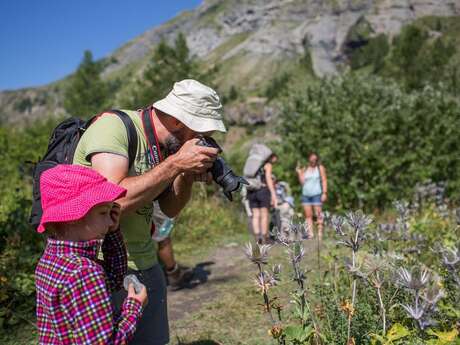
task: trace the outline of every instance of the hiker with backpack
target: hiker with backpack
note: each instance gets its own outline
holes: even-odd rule
[[[277,157],[267,145],[259,144],[254,144],[251,148],[248,158],[245,163],[244,170],[244,176],[249,184],[246,188],[247,192],[246,196],[249,205],[250,211],[252,230],[254,236],[257,243],[265,243],[269,240],[270,208],[278,205],[274,182],[272,178],[272,166],[277,161]]]
[[[30,223],[36,227],[40,222],[42,211],[38,184],[42,173],[58,164],[74,164],[90,167],[112,182],[127,190],[126,195],[117,201],[121,208],[120,227],[126,243],[128,255],[128,272],[135,275],[147,288],[150,299],[139,322],[131,344],[146,344],[163,345],[169,343],[169,330],[167,312],[167,302],[165,278],[157,259],[157,245],[152,236],[154,229],[153,215],[154,201],[158,201],[160,208],[168,217],[173,218],[185,207],[191,196],[194,182],[210,182],[214,179],[209,171],[218,157],[219,149],[201,145],[203,135],[210,135],[215,131],[226,132],[222,119],[220,99],[214,90],[194,80],[187,79],[176,83],[170,93],[164,98],[141,110],[111,110],[98,115],[87,121],[72,118],[63,122],[54,130],[45,157],[34,168],[34,181],[33,202]],[[127,292],[119,291],[112,294],[113,310],[120,312]],[[166,267],[167,274],[175,275],[182,272],[176,263],[175,267]]]
[[[286,181],[279,181],[273,174],[273,178],[275,185],[275,190],[277,197],[278,202],[273,214],[272,218],[272,222],[278,232],[290,235],[290,227],[293,221],[295,214],[295,208],[294,199],[291,193],[291,189],[289,185]]]
[[[314,238],[313,225],[313,213],[316,217],[317,222],[318,238],[320,241],[323,236],[323,220],[322,207],[323,203],[327,201],[327,187],[328,189],[326,170],[322,164],[320,164],[318,154],[313,152],[308,155],[308,167],[302,167],[298,166],[296,170],[299,182],[302,187],[302,191],[301,200],[305,216],[309,238]]]

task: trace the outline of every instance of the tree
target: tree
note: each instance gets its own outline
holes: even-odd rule
[[[288,179],[293,185],[297,184],[295,170],[298,161],[305,163],[309,152],[318,151],[327,169],[330,180],[330,204],[347,208],[363,207],[369,210],[387,205],[394,199],[410,198],[416,183],[428,180],[447,182],[448,190],[453,200],[459,200],[457,191],[460,187],[460,128],[457,123],[460,116],[460,105],[442,90],[429,87],[419,91],[406,92],[395,82],[374,76],[345,75],[339,78],[321,81],[290,92],[285,101],[280,121],[280,127],[277,132],[282,139],[280,143],[280,177]]]
[[[419,89],[429,84],[435,84],[442,81],[451,79],[451,72],[448,67],[448,63],[456,51],[455,46],[450,42],[441,37],[431,40],[426,30],[410,25],[403,29],[400,35],[395,41],[391,61],[395,69],[392,74],[398,79],[403,81],[408,90]]]
[[[70,83],[65,92],[64,101],[64,107],[67,112],[73,115],[81,117],[88,117],[103,110],[108,105],[108,87],[106,83],[101,80],[100,74],[102,71],[102,65],[97,62],[93,61],[92,53],[88,50],[84,52],[83,59],[76,72],[71,78]]]
[[[137,82],[134,90],[129,99],[124,102],[130,107],[137,107],[146,106],[161,98],[165,97],[172,88],[174,83],[183,79],[197,79],[206,83],[210,78],[211,73],[201,74],[196,60],[191,55],[184,36],[181,32],[177,37],[173,46],[168,45],[165,41],[161,41],[155,49],[153,55],[151,62],[143,74],[142,78]]]

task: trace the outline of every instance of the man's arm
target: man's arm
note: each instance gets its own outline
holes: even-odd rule
[[[176,217],[179,213],[185,206],[191,198],[192,188],[194,182],[201,182],[212,183],[212,177],[211,173],[207,172],[202,174],[187,174],[183,173],[179,175],[174,181],[171,190],[167,193],[165,193],[158,199],[161,211],[171,218]]]
[[[169,186],[180,172],[180,167],[174,163],[174,160],[169,158],[144,174],[137,176],[128,177],[128,169],[129,163],[127,158],[119,155],[107,153],[99,153],[92,156],[92,167],[111,182],[116,183],[128,190],[126,196],[116,201],[121,205],[122,213],[132,212],[136,210],[155,199],[161,192]]]
[[[191,177],[184,174],[180,174],[175,180],[172,187],[170,191],[161,196],[158,201],[161,209],[164,214],[171,218],[176,217],[179,213],[185,206],[191,197],[192,188],[194,180]]]
[[[122,213],[132,212],[157,198],[166,188],[174,182],[173,187],[174,195],[164,197],[169,200],[169,204],[177,202],[181,210],[190,197],[191,188],[191,184],[177,177],[183,173],[194,175],[199,175],[207,171],[212,165],[217,155],[217,149],[196,145],[197,139],[192,139],[185,143],[177,153],[168,157],[167,159],[142,175],[132,177],[128,176],[128,171],[129,163],[127,158],[119,155],[107,153],[100,153],[94,154],[91,158],[92,167],[111,182],[116,183],[128,190],[126,196],[116,201],[121,205]],[[164,212],[169,216],[175,212]],[[174,209],[168,209],[166,206],[165,211],[174,211]],[[166,203],[162,202],[162,211]]]

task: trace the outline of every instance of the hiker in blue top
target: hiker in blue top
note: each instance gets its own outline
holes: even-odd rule
[[[323,224],[322,205],[327,199],[327,179],[325,167],[319,163],[319,155],[313,152],[309,154],[309,162],[307,167],[302,167],[298,166],[296,169],[299,181],[302,186],[302,193],[301,200],[308,228],[309,237],[314,238],[313,229],[313,212],[317,218],[318,239],[322,240],[323,230]]]

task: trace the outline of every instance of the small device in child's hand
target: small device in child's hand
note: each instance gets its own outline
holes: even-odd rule
[[[136,294],[140,293],[140,292],[144,286],[138,279],[134,274],[128,274],[130,275],[126,275],[124,279],[123,284],[125,290],[128,291],[129,284],[133,284]]]

